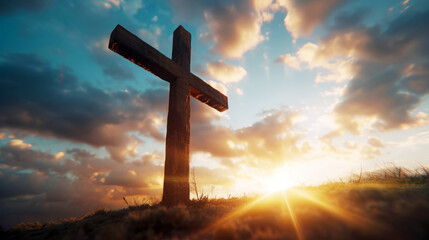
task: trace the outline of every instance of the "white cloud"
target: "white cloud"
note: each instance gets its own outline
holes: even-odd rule
[[[326,56],[320,53],[321,51],[319,45],[312,43],[305,43],[294,55],[288,54],[282,55],[277,58],[275,62],[284,64],[287,66],[297,70],[308,69],[317,69],[328,70],[330,73],[318,73],[314,81],[317,82],[343,82],[349,80],[353,77],[353,71],[354,71],[352,63],[354,63],[349,59],[334,59],[332,60],[330,56]]]
[[[221,60],[219,60],[219,61],[207,63],[206,65],[207,69],[206,71],[208,76],[209,76],[214,79],[226,84],[231,83],[239,82],[241,80],[245,77],[247,73],[245,69],[243,67],[239,66],[234,66],[226,63]]]
[[[209,30],[209,34],[201,34],[200,37],[215,42],[212,51],[223,57],[232,58],[240,58],[248,51],[253,49],[260,43],[266,39],[261,32],[261,27],[263,23],[273,20],[274,12],[278,10],[278,5],[274,0],[259,1],[239,0],[226,3],[222,1],[176,0],[170,0],[170,4],[179,18],[187,20],[192,19],[203,19],[206,23],[206,25]]]
[[[318,25],[324,21],[331,12],[341,4],[345,0],[308,0],[304,1],[300,0],[277,0],[280,6],[286,9],[287,13],[286,17],[284,21],[286,28],[292,35],[296,40],[296,38],[309,35],[314,29]]]
[[[209,80],[208,82],[207,80],[207,83],[220,92],[226,95],[227,95],[228,91],[227,87],[222,83],[221,82]]]

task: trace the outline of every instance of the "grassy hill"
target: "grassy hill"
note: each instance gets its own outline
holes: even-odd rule
[[[403,169],[384,172],[370,173],[353,176],[348,182],[338,182],[315,187],[299,187],[263,196],[223,199],[210,199],[204,198],[198,201],[192,201],[189,206],[180,206],[168,208],[158,205],[142,205],[114,211],[99,210],[79,219],[71,219],[56,223],[23,223],[6,232],[1,233],[1,239],[429,239],[429,178],[427,172],[415,174],[408,174]]]

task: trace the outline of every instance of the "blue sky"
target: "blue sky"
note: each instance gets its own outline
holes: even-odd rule
[[[169,84],[107,49],[109,35],[116,25],[120,24],[167,56],[171,57],[172,33],[181,24],[192,34],[191,71],[228,96],[229,109],[221,114],[193,99],[191,107],[191,164],[201,188],[212,197],[265,192],[297,184],[318,184],[347,176],[360,170],[371,171],[394,165],[412,169],[428,165],[429,124],[429,36],[426,29],[429,18],[429,2],[422,0],[397,1],[317,0],[262,0],[206,1],[188,0],[162,1],[124,0],[25,0],[0,2],[0,24],[4,35],[0,40],[0,199],[1,225],[8,226],[24,220],[45,220],[50,218],[77,216],[98,207],[113,208],[124,207],[122,196],[144,199],[160,198],[162,187],[166,117]]]

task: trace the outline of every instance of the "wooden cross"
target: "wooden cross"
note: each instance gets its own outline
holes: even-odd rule
[[[228,109],[228,102],[227,97],[190,72],[191,44],[191,34],[180,25],[174,32],[173,41],[172,59],[170,59],[155,49],[118,24],[111,34],[108,47],[113,51],[119,54],[162,79],[170,83],[169,102],[167,122],[166,145],[166,149],[164,171],[164,183],[162,203],[168,206],[189,202],[189,155],[190,133],[190,95],[216,109],[221,112]]]

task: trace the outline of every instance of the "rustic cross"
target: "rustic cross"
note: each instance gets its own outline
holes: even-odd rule
[[[169,101],[167,121],[166,146],[164,173],[164,183],[162,203],[169,206],[181,203],[187,203],[189,200],[189,154],[190,132],[190,95],[216,109],[221,112],[228,109],[228,102],[227,97],[190,72],[191,44],[191,34],[180,25],[174,32],[173,41],[172,59],[170,59],[118,24],[111,34],[108,48],[119,54],[162,79],[170,83]]]

